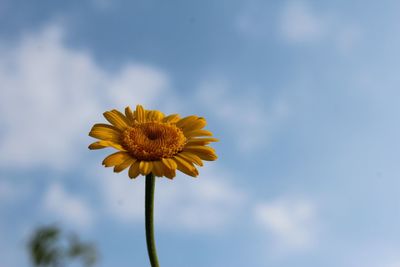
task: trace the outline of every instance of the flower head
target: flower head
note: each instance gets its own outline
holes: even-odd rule
[[[199,174],[195,165],[202,166],[202,160],[212,161],[217,158],[214,149],[206,145],[219,140],[212,137],[212,133],[203,129],[206,124],[206,120],[204,118],[192,115],[181,119],[178,114],[173,114],[165,117],[162,112],[155,110],[145,110],[141,105],[137,105],[135,112],[127,107],[124,114],[116,110],[107,111],[103,115],[111,125],[100,123],[93,125],[89,135],[100,140],[89,145],[89,149],[101,149],[107,147],[112,147],[119,150],[103,159],[103,164],[107,167],[114,167],[114,172],[120,172],[129,167],[128,173],[130,178],[135,178],[140,174],[145,175],[152,173],[156,176],[162,177],[164,176],[171,179],[176,176],[176,169],[195,178]]]

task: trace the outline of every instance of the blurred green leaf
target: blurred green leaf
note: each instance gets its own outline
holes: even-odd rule
[[[36,229],[28,243],[28,248],[31,260],[34,266],[53,267],[59,267],[66,266],[66,263],[76,259],[82,262],[83,266],[88,267],[94,266],[98,257],[96,248],[94,244],[81,242],[77,235],[73,234],[69,236],[68,242],[61,233],[61,230],[55,226],[46,226]]]

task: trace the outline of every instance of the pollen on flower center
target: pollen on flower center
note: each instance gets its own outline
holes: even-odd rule
[[[186,142],[186,138],[181,129],[173,125],[157,122],[147,122],[143,123],[136,123],[124,131],[122,135],[122,143],[124,148],[135,158],[139,160],[158,160],[162,158],[169,158],[179,153],[183,148]]]

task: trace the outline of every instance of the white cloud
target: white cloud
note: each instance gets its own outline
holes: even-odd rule
[[[296,0],[286,1],[281,1],[282,5],[281,9],[276,11],[270,11],[275,9],[274,5],[269,4],[264,1],[254,0],[256,1],[250,1],[245,4],[242,11],[238,16],[235,22],[238,31],[251,37],[266,38],[270,40],[272,35],[276,32],[275,25],[277,25],[278,34],[286,41],[290,43],[304,43],[313,42],[320,39],[325,35],[328,21],[326,17],[317,15],[315,11],[310,6],[307,1]]]
[[[314,8],[310,1],[304,0],[292,0],[279,2],[282,4],[276,12],[277,16],[270,15],[274,7],[262,1],[255,0],[255,1],[246,2],[242,12],[238,16],[235,22],[239,32],[248,36],[257,38],[258,43],[260,39],[271,40],[271,36],[275,34],[284,42],[290,44],[308,44],[322,43],[332,45],[341,53],[350,53],[359,45],[363,35],[363,30],[356,21],[345,19],[339,14],[328,12]]]
[[[349,53],[359,44],[363,34],[363,30],[356,22],[345,20],[336,14],[327,14],[313,9],[311,5],[306,1],[294,0],[288,2],[283,6],[279,22],[279,33],[287,43],[313,43],[324,40],[335,45],[336,49],[340,52],[345,53]]]
[[[68,48],[63,41],[63,32],[62,27],[52,25],[37,33],[32,33],[22,37],[17,43],[6,45],[0,48],[0,82],[2,86],[0,101],[0,161],[3,166],[12,167],[28,167],[42,165],[48,165],[52,167],[64,168],[73,164],[73,160],[79,160],[79,154],[76,153],[82,146],[93,122],[102,120],[101,115],[104,109],[119,108],[140,103],[145,104],[151,104],[157,99],[162,99],[168,88],[168,77],[161,70],[142,64],[127,64],[117,71],[109,71],[99,66],[89,53]]]
[[[129,223],[136,220],[139,220],[141,216],[144,216],[144,185],[143,178],[139,178],[135,180],[130,180],[125,174],[115,174],[111,171],[101,170],[107,174],[101,173],[98,174],[101,180],[99,183],[101,192],[105,206],[105,210],[109,213],[116,219],[120,221]]]
[[[270,202],[266,202],[257,204],[254,210],[255,221],[270,234],[274,236],[277,246],[287,250],[296,249],[306,249],[312,247],[316,241],[317,227],[316,209],[315,204],[305,199],[283,198]]]
[[[66,192],[62,185],[58,183],[55,183],[50,185],[47,191],[44,196],[43,201],[43,208],[47,215],[54,217],[61,222],[74,225],[80,227],[88,227],[93,223],[94,215],[87,202],[83,199],[68,192]]]
[[[128,65],[112,78],[110,78],[107,84],[108,88],[108,97],[114,105],[122,109],[126,107],[128,103],[152,103],[158,96],[163,90],[167,89],[169,82],[167,75],[157,68],[143,65]]]
[[[280,31],[282,35],[287,41],[292,42],[308,42],[315,41],[321,38],[324,33],[325,29],[325,22],[322,18],[318,17],[315,13],[307,3],[302,1],[290,1],[285,4],[280,19]]]
[[[211,166],[207,166],[207,168],[201,169],[200,177],[195,179],[181,175],[178,176],[172,181],[165,178],[157,179],[156,185],[155,204],[155,216],[158,227],[173,230],[184,229],[202,232],[220,230],[222,226],[229,226],[236,214],[238,214],[243,207],[246,197],[244,193],[236,188],[227,181],[229,175],[222,171],[216,169]],[[107,211],[114,216],[119,221],[128,223],[133,222],[143,223],[144,217],[144,177],[140,177],[133,181],[122,175],[114,174],[120,177],[104,177],[102,184],[102,190]]]
[[[206,108],[208,108],[217,119],[219,119],[222,125],[229,127],[229,133],[233,134],[238,148],[242,151],[250,151],[257,148],[261,148],[269,143],[272,137],[289,115],[290,110],[287,101],[282,97],[278,97],[269,103],[259,103],[260,99],[256,96],[253,96],[248,93],[232,93],[233,89],[228,82],[221,80],[210,80],[202,83],[198,89],[198,97]]]

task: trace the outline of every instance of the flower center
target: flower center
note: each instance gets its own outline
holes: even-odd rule
[[[122,135],[122,143],[124,148],[136,159],[149,161],[154,160],[158,160],[162,158],[171,158],[182,150],[186,142],[186,138],[181,129],[173,125],[156,122],[148,122],[144,123],[136,123],[124,131]]]

